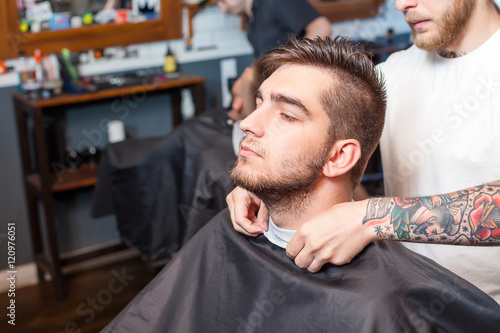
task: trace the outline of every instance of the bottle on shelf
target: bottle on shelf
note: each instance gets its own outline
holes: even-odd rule
[[[35,74],[35,80],[40,83],[42,84],[45,79],[44,70],[42,62],[42,55],[40,49],[36,49],[34,53],[35,67],[34,66]]]
[[[5,64],[1,59],[0,62],[0,75],[1,75],[7,72],[7,68]]]
[[[171,51],[170,47],[167,46],[167,51],[165,55],[164,63],[164,67],[163,68],[166,74],[176,73],[177,71],[177,65],[176,60],[172,52]]]
[[[35,62],[27,60],[23,51],[21,51],[17,62],[16,69],[19,78],[18,91],[25,94],[27,98],[34,99],[38,98],[41,86],[41,83],[37,81],[35,71]]]
[[[19,92],[23,92],[22,86],[23,82],[26,82],[29,78],[29,70],[28,63],[25,57],[25,55],[23,51],[19,51],[19,56],[16,63],[16,71],[18,74],[18,90]]]
[[[183,119],[185,120],[189,119],[195,115],[195,107],[193,99],[191,92],[188,88],[185,88],[181,90],[181,110]]]

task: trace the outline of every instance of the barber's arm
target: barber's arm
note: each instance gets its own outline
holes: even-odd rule
[[[313,39],[319,36],[319,37],[323,38],[332,36],[332,29],[330,21],[326,17],[322,15],[309,3],[311,1],[299,0],[277,0],[268,2],[274,6],[274,13],[278,13],[275,19],[280,21],[282,25],[288,27],[289,32],[302,35],[307,38]]]
[[[363,201],[339,204],[303,224],[287,246],[287,253],[299,267],[315,272],[328,262],[338,265],[349,263],[366,245],[375,240],[391,240],[439,244],[472,245],[500,245],[500,181],[499,181],[451,193],[426,197],[400,198],[374,198]]]
[[[235,121],[243,120],[248,115],[255,110],[255,93],[260,82],[254,66],[247,67],[234,83],[231,89],[232,100],[231,109],[228,116]]]
[[[299,267],[315,272],[328,262],[338,265],[349,263],[366,245],[375,240],[393,240],[425,243],[487,246],[492,245],[500,246],[500,181],[486,184],[447,194],[424,197],[404,198],[374,198],[362,201],[338,204],[320,214],[308,221],[304,222],[287,246],[287,253]],[[256,236],[267,228],[267,211],[260,209],[261,202],[244,189],[238,188],[228,195],[227,200],[235,229],[246,234]]]
[[[332,31],[331,24],[327,18],[323,16],[320,16],[315,19],[308,24],[305,28],[305,33],[304,37],[312,39],[316,38],[318,36],[322,38],[326,37],[330,37],[332,35]]]
[[[113,9],[118,7],[118,5],[119,1],[117,0],[107,0],[105,5],[104,8],[105,9]]]

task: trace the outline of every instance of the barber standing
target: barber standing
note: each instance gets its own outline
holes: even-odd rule
[[[325,263],[342,264],[350,262],[369,242],[376,240],[404,241],[408,248],[430,258],[477,286],[500,303],[500,61],[500,10],[493,0],[396,0],[396,8],[403,13],[411,29],[415,45],[407,50],[395,53],[379,66],[387,81],[388,103],[385,126],[380,145],[381,149],[386,197],[336,205],[302,225],[287,247],[287,252],[298,266],[316,273]],[[235,229],[248,235],[257,235],[267,228],[266,210],[260,209],[258,222],[255,213],[261,203],[242,189],[236,188],[227,199]]]
[[[215,0],[221,11],[237,15],[245,15],[247,22],[247,36],[253,48],[255,57],[265,54],[269,50],[281,44],[287,40],[290,35],[294,35],[298,38],[306,37],[310,38],[331,36],[332,32],[331,25],[327,18],[318,13],[306,0]],[[255,78],[253,82],[245,82],[245,78],[239,78],[242,83],[242,87],[246,85],[251,86],[255,85],[259,80],[255,74],[255,70],[252,65],[247,71],[246,78]],[[243,92],[233,89],[233,99],[238,99],[240,95],[244,96]],[[247,114],[238,116],[242,119]]]
[[[269,50],[285,42],[290,34],[295,34],[297,38],[306,37],[310,38],[331,36],[332,32],[331,25],[327,18],[321,15],[305,0],[216,0],[216,2],[222,12],[226,12],[237,15],[244,14],[247,19],[247,36],[254,50],[255,58],[265,53]]]

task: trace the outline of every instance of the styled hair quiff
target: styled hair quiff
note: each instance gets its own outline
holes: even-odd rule
[[[286,43],[273,49],[258,60],[264,81],[283,65],[301,65],[315,67],[331,75],[331,82],[325,82],[325,89],[319,94],[320,102],[330,120],[330,125],[328,145],[325,149],[330,149],[334,142],[344,139],[356,139],[361,145],[361,157],[357,163],[350,172],[353,186],[359,184],[369,159],[377,146],[384,126],[386,103],[386,96],[385,85],[381,74],[376,70],[372,61],[364,52],[359,50],[345,37],[308,39],[304,38],[299,40],[292,36]]]

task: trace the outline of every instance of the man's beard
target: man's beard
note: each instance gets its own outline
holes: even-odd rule
[[[438,29],[437,34],[430,36],[425,36],[421,34],[412,26],[411,27],[414,43],[418,48],[429,51],[442,51],[447,47],[455,40],[462,35],[467,28],[473,11],[476,5],[475,0],[459,0],[454,3],[450,11],[446,13],[440,18],[434,19]],[[404,17],[408,21],[422,19],[419,17],[411,14],[411,12]]]
[[[267,208],[270,212],[279,214],[288,211],[293,212],[298,215],[308,203],[307,196],[314,188],[318,180],[324,164],[330,151],[324,147],[301,157],[295,157],[282,160],[279,166],[270,167],[268,168],[275,171],[266,173],[267,170],[254,170],[249,166],[245,166],[246,161],[239,159],[231,172],[231,178],[235,185],[242,187],[253,193],[264,202]]]

